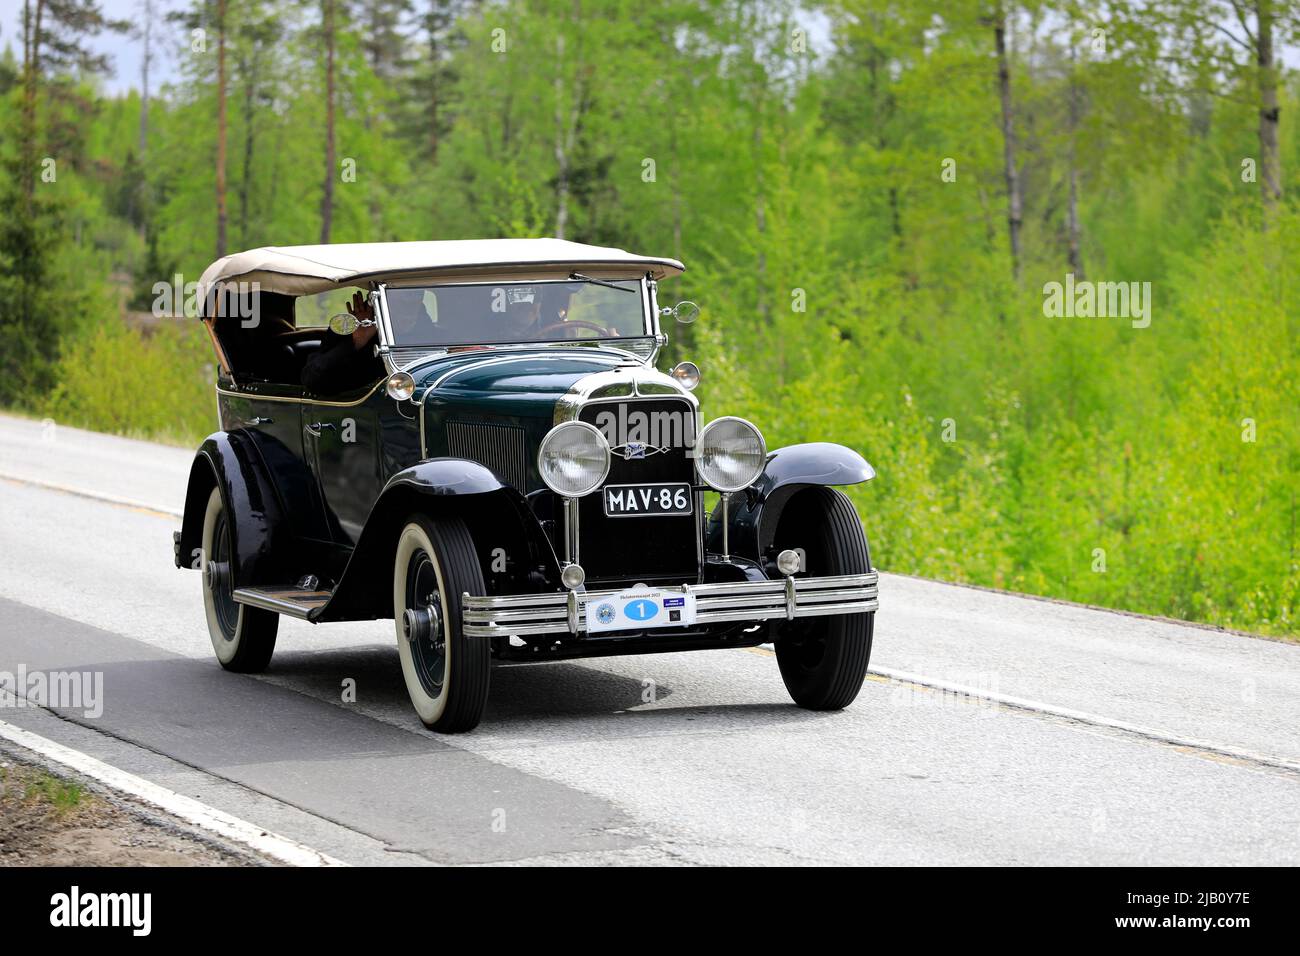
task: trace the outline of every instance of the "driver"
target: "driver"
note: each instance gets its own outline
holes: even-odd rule
[[[539,319],[540,299],[533,287],[516,287],[508,290],[506,307],[501,325],[505,337],[515,339],[532,337],[540,330]]]
[[[506,306],[504,312],[499,312],[498,327],[506,339],[518,340],[538,337],[567,320],[572,298],[577,289],[572,285],[558,284],[553,286],[517,286],[509,288],[506,293]]]
[[[544,289],[540,296],[540,313],[538,323],[540,329],[562,322],[566,321],[571,307],[572,299],[579,287],[567,284],[557,284]]]

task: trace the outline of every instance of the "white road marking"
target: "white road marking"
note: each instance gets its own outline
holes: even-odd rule
[[[1053,716],[1117,730],[1177,746],[1192,748],[1246,761],[1300,773],[1300,763],[1273,755],[1263,754],[1199,739],[1186,737],[1163,730],[1150,728],[1086,712],[928,677],[889,668],[871,667],[867,673],[895,680],[1001,704],[1014,708]]]
[[[1014,708],[1108,728],[1176,746],[1186,747],[1245,761],[1300,773],[1300,762],[1168,732],[1065,707],[999,693],[888,668],[869,668],[869,674],[1002,704]],[[143,509],[177,517],[184,517],[180,511],[169,508],[44,481],[0,472],[0,478],[102,501],[115,505]],[[753,648],[770,654],[775,652],[769,643]],[[1086,607],[1062,601],[1053,601],[1065,605]],[[1097,608],[1103,612],[1111,609]]]
[[[269,831],[191,798],[114,767],[88,755],[0,720],[0,737],[120,792],[131,795],[189,823],[284,863],[297,866],[346,866],[343,862],[295,841]]]
[[[159,505],[151,504],[133,499],[111,495],[100,492],[78,488],[44,480],[9,473],[0,471],[0,480],[6,480],[100,501],[120,506],[150,511],[177,518],[182,518],[184,514],[181,510]]]

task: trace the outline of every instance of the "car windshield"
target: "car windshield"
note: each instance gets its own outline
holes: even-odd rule
[[[641,280],[617,280],[602,284],[576,280],[509,283],[483,283],[385,289],[385,295],[395,347],[448,347],[464,345],[551,342],[646,336]]]

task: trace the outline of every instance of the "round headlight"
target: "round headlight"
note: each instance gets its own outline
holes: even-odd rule
[[[406,371],[397,371],[390,376],[386,384],[386,391],[388,396],[396,400],[406,400],[411,398],[414,392],[415,384],[413,377]]]
[[[671,371],[672,377],[687,390],[693,390],[700,384],[701,374],[699,367],[694,363],[687,361],[678,364]]]
[[[746,420],[734,417],[722,417],[711,422],[702,430],[696,445],[696,467],[702,479],[714,490],[726,493],[742,490],[752,484],[762,474],[766,455],[765,443],[758,429]]]
[[[611,457],[609,445],[604,436],[597,428],[585,422],[571,421],[556,426],[543,439],[538,456],[539,472],[546,485],[553,491],[565,497],[582,497],[597,489],[605,479],[609,471]]]

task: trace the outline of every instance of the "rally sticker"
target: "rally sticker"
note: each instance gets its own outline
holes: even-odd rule
[[[618,594],[588,602],[585,611],[587,632],[592,633],[608,631],[681,626],[695,623],[695,597],[681,589],[629,589]]]

